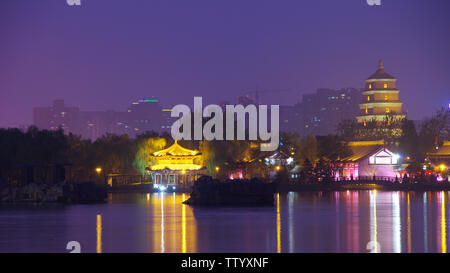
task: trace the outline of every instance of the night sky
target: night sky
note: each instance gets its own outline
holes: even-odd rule
[[[80,7],[68,7],[65,0],[0,0],[0,128],[32,124],[32,106],[49,106],[52,99],[64,99],[67,105],[80,105],[81,110],[102,110],[113,109],[123,111],[135,100],[145,97],[158,97],[166,108],[180,103],[192,104],[194,95],[203,96],[204,103],[236,102],[236,97],[252,89],[268,90],[289,89],[289,92],[259,94],[264,104],[291,105],[301,100],[301,94],[312,93],[318,88],[363,87],[364,80],[376,70],[379,58],[383,58],[385,70],[399,79],[400,98],[410,119],[420,119],[447,105],[450,99],[450,0],[382,0],[382,6],[368,6],[364,0],[83,0]]]

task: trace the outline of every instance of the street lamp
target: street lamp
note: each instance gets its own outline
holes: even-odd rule
[[[99,167],[97,167],[96,170],[97,174],[100,175],[102,171],[103,170]]]

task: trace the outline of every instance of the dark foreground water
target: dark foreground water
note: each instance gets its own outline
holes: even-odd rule
[[[279,194],[274,207],[244,208],[193,208],[182,204],[183,199],[187,199],[189,195],[168,193],[138,194],[110,194],[107,204],[56,206],[0,206],[0,252],[69,252],[66,248],[68,241],[79,241],[82,252],[370,252],[446,252],[449,229],[448,221],[450,192],[417,192],[343,191],[339,192],[311,192]]]

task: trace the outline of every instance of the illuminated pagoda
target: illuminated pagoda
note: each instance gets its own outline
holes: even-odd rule
[[[378,70],[367,79],[365,81],[365,88],[362,93],[363,97],[363,101],[359,105],[360,109],[360,113],[357,117],[357,121],[365,126],[369,121],[383,122],[387,120],[385,119],[389,116],[394,120],[401,120],[406,116],[402,111],[402,103],[399,99],[399,91],[396,87],[396,83],[397,79],[384,71],[382,59],[380,60]]]
[[[174,144],[167,148],[153,153],[151,156],[156,164],[146,168],[153,178],[153,184],[186,184],[196,180],[199,176],[199,172],[203,169],[201,165],[194,163],[201,160],[201,153],[196,150],[191,150],[183,147],[175,140]]]

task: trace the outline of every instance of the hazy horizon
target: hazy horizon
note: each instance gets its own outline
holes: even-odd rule
[[[377,69],[379,58],[383,59],[385,71],[398,79],[398,86],[403,107],[410,119],[419,120],[448,105],[450,84],[450,2],[443,0],[430,1],[416,0],[382,0],[382,6],[368,6],[365,0],[334,1],[330,0],[281,1],[265,0],[232,1],[180,0],[167,1],[83,0],[81,7],[68,6],[65,0],[55,1],[4,0],[0,5],[0,127],[14,127],[32,124],[33,106],[50,106],[52,99],[63,99],[68,106],[79,106],[82,111],[126,110],[132,102],[144,97],[159,97],[162,106],[170,108],[177,104],[193,104],[193,96],[202,96],[205,104],[227,102],[236,103],[237,97],[257,88],[261,90],[292,90],[288,92],[261,92],[260,97],[263,104],[292,105],[300,101],[303,94],[315,92],[319,88],[339,89],[349,87],[362,88],[365,79]]]

